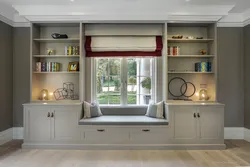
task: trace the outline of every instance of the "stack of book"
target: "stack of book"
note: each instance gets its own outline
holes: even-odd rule
[[[212,63],[210,62],[197,62],[199,63],[195,63],[195,72],[212,72]]]
[[[58,72],[60,68],[60,63],[54,62],[37,62],[36,65],[36,72]]]
[[[80,55],[80,50],[79,46],[65,46],[65,55]]]
[[[180,55],[180,47],[178,46],[168,46],[168,55],[171,55],[175,56]]]

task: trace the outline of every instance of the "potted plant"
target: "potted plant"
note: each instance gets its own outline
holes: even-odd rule
[[[141,82],[142,88],[148,89],[149,93],[150,94],[151,88],[151,78],[149,77],[147,77]],[[151,95],[146,95],[144,95],[144,99],[146,104],[149,104],[150,98],[151,100]]]

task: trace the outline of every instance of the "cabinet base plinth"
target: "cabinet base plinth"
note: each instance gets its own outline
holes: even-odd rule
[[[127,145],[123,145],[117,144],[118,145],[102,144],[96,144],[92,145],[86,144],[34,144],[24,143],[22,146],[23,149],[57,149],[62,150],[60,149],[77,150],[222,150],[226,149],[226,145],[224,144],[169,144],[159,145],[151,144],[145,145],[147,144],[141,145],[137,144],[135,145],[131,144]]]

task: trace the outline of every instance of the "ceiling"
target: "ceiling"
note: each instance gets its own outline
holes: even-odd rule
[[[190,4],[193,5],[224,5],[235,5],[235,7],[229,12],[232,13],[240,13],[244,12],[248,9],[250,8],[250,0],[189,0],[189,3],[185,0],[75,0],[73,3],[69,0],[0,0],[0,2],[3,2],[9,5],[15,6],[18,5],[84,5],[88,6],[92,5],[106,7],[110,4],[112,4],[112,6],[132,6],[130,5],[149,7],[156,6],[161,7],[174,6],[179,5],[177,6]]]

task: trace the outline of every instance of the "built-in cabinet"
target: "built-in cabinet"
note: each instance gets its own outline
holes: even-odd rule
[[[68,141],[76,141],[80,139],[80,135],[78,131],[78,122],[79,114],[81,114],[81,104],[77,105],[61,106],[48,106],[44,105],[44,106],[39,105],[29,106],[25,107],[24,112],[25,128],[24,126],[25,132],[24,130],[25,135],[24,140],[28,142],[44,142],[57,141],[61,142]]]
[[[200,148],[226,148],[223,141],[224,131],[224,106],[220,104],[216,103],[217,85],[217,46],[216,23],[173,23],[151,24],[94,24],[72,23],[32,23],[31,30],[31,51],[30,72],[31,76],[30,103],[24,105],[24,148],[46,148],[77,148],[75,149],[98,147],[127,147],[139,148],[143,147],[147,148],[151,147],[158,148],[189,148],[193,146]],[[82,118],[82,105],[80,101],[92,99],[91,95],[94,83],[93,82],[91,69],[93,65],[93,60],[86,58],[84,46],[86,36],[98,36],[102,35],[115,36],[123,35],[132,36],[154,34],[153,36],[162,35],[163,43],[163,48],[162,57],[157,58],[157,82],[162,86],[157,86],[156,91],[157,101],[163,100],[168,101],[176,98],[172,94],[184,94],[176,99],[185,99],[193,100],[193,102],[167,102],[165,108],[167,111],[167,118],[169,121],[169,125],[159,126],[138,126],[78,125],[78,121]],[[74,96],[63,95],[61,102],[56,101],[54,94],[55,90],[65,91],[64,83],[70,83],[74,85]],[[50,64],[51,62],[61,64],[57,70],[51,69],[42,70],[36,67],[40,62]],[[208,62],[212,64],[212,68],[208,71],[197,71],[195,63]],[[202,89],[207,90],[209,101],[200,101],[198,93]],[[68,34],[68,38],[64,39],[54,39],[50,36],[54,33]],[[69,62],[79,62],[79,70],[73,71],[69,69]],[[48,101],[41,101],[41,90],[48,89]],[[183,78],[186,82],[169,84],[170,80],[177,77]],[[78,51],[72,54],[67,51],[69,47],[72,49],[78,47]],[[52,54],[48,54],[48,50],[53,50]],[[170,52],[171,48],[175,48],[174,52]],[[207,53],[200,53],[202,49]],[[195,85],[195,89],[191,86]],[[181,38],[175,36],[182,36]]]
[[[172,118],[174,123],[173,128],[174,126],[174,141],[177,143],[198,143],[196,142],[203,143],[223,143],[224,137],[224,105],[212,105],[208,106],[196,105],[169,105],[168,108],[169,112],[172,112]]]
[[[165,108],[167,111],[167,117],[169,121],[169,125],[150,125],[140,126],[136,125],[126,126],[122,125],[118,126],[102,125],[78,125],[78,121],[82,118],[82,103],[78,103],[74,104],[63,105],[47,104],[28,104],[24,105],[24,124],[25,134],[23,148],[74,148],[78,149],[85,148],[105,148],[107,149],[112,147],[121,148],[119,147],[136,148],[179,148],[191,148],[194,146],[197,148],[205,148],[210,149],[210,146],[214,146],[211,148],[221,149],[225,148],[224,141],[224,122],[224,105],[218,104],[217,103],[204,105],[192,105],[182,104],[174,105],[166,103]]]

